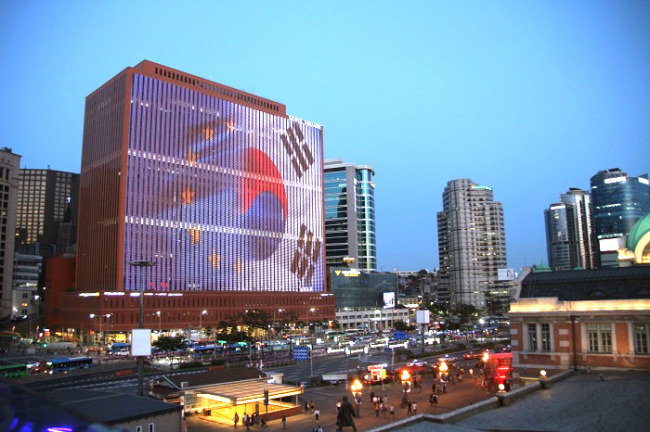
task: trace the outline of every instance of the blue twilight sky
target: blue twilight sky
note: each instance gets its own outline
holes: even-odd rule
[[[284,103],[289,114],[324,125],[325,156],[375,167],[378,270],[438,268],[436,212],[442,209],[442,192],[448,180],[465,177],[493,187],[495,197],[504,207],[509,265],[516,268],[546,260],[543,211],[570,187],[589,188],[589,178],[601,169],[619,167],[633,176],[650,171],[650,1],[503,1],[481,2],[402,1],[150,2],[58,2],[6,0],[0,3],[0,146],[7,146],[23,156],[22,167],[80,171],[84,97],[121,70],[147,59]]]

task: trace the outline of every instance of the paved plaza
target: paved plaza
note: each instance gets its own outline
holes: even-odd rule
[[[402,392],[402,386],[398,383],[381,386],[377,385],[371,387],[364,386],[359,418],[355,419],[358,431],[365,431],[407,417],[407,408],[401,408]],[[466,405],[475,403],[490,398],[490,394],[480,388],[472,379],[463,381],[459,383],[447,385],[447,393],[439,394],[439,402],[437,406],[431,405],[429,401],[433,381],[433,377],[428,375],[423,380],[422,390],[418,393],[414,392],[408,393],[408,399],[417,403],[417,414],[424,413],[439,414],[451,411]],[[335,431],[336,417],[336,404],[345,394],[352,401],[350,390],[346,389],[345,385],[308,388],[300,399],[304,406],[304,401],[313,401],[320,412],[320,421],[316,422],[314,415],[309,412],[287,418],[287,430],[303,432],[309,432],[319,423],[325,432]],[[188,431],[233,431],[233,423],[226,424],[214,423],[200,416],[189,417],[188,426]],[[369,395],[371,391],[385,398],[388,409],[386,413],[382,413],[377,417]],[[281,422],[277,420],[268,423],[269,427],[264,429],[270,432],[283,430]],[[392,403],[395,407],[394,419],[390,416],[389,409]],[[256,425],[255,430],[260,428]]]

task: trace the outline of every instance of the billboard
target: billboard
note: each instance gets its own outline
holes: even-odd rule
[[[514,280],[516,277],[516,273],[515,275],[514,269],[510,268],[506,269],[498,269],[498,280],[501,281],[507,281]]]
[[[385,292],[382,294],[383,298],[383,308],[386,309],[394,308],[395,306],[395,292]]]
[[[599,248],[600,252],[614,252],[620,249],[620,239],[618,238],[607,238],[605,239],[600,239],[599,242]]]
[[[124,286],[127,291],[140,289],[170,291],[272,291],[321,292],[324,287],[323,211],[322,196],[322,128],[295,118],[277,116],[170,83],[134,74],[130,106],[124,230]],[[134,268],[128,264],[141,259],[156,260],[156,266],[145,269]]]

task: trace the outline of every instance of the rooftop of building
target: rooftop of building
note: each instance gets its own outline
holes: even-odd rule
[[[575,270],[548,272],[533,272],[526,276],[522,282],[520,298],[549,297],[556,297],[561,301],[620,299],[631,299],[650,298],[650,266],[643,265],[628,267],[608,268],[589,270]],[[635,281],[642,283],[629,283]]]
[[[231,382],[266,378],[267,374],[254,367],[246,367],[242,368],[236,368],[209,370],[192,374],[180,375],[166,375],[164,379],[177,389],[186,388],[191,388],[210,385],[227,383]]]
[[[324,160],[324,170],[349,167],[353,167],[356,169],[366,169],[372,171],[374,175],[374,170],[371,166],[367,165],[357,165],[353,163],[343,161],[342,159],[335,158],[333,159],[328,159]]]

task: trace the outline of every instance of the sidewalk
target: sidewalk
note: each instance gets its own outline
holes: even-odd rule
[[[407,409],[400,406],[402,395],[402,388],[400,383],[381,386],[364,387],[363,392],[359,418],[355,419],[358,431],[364,431],[400,419],[407,417]],[[287,418],[287,431],[310,432],[319,423],[325,432],[333,432],[336,428],[336,404],[344,395],[348,395],[348,400],[353,401],[350,391],[346,389],[344,385],[307,388],[300,400],[304,407],[304,401],[314,401],[315,405],[320,411],[320,421],[317,423],[312,412],[305,413]],[[439,406],[432,406],[429,402],[433,380],[433,376],[426,376],[423,381],[421,393],[408,393],[408,399],[417,403],[417,413],[441,414],[471,404],[487,399],[492,395],[476,386],[472,379],[459,383],[447,385],[447,393],[439,394]],[[206,421],[199,416],[188,417],[188,431],[234,431],[233,424],[225,425]],[[371,391],[378,395],[385,397],[388,401],[386,413],[376,416],[373,405],[369,396]],[[270,432],[283,431],[280,420],[268,422],[268,427],[263,430]],[[390,418],[390,404],[395,405],[395,419]],[[261,430],[259,426],[254,426],[251,430]],[[238,430],[243,430],[240,423]],[[344,430],[351,431],[350,427]]]

